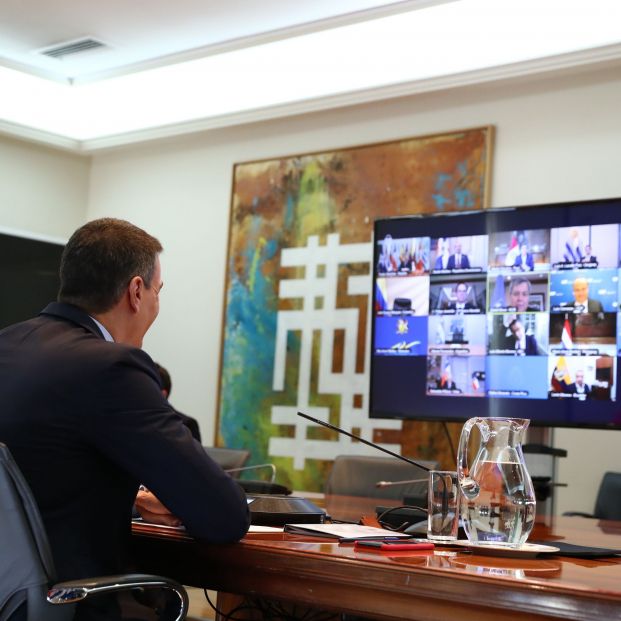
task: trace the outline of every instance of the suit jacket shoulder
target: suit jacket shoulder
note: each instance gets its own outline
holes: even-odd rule
[[[250,522],[243,490],[209,458],[161,394],[158,374],[150,357],[141,349],[104,341],[95,323],[78,308],[53,303],[37,318],[10,327],[0,332],[0,392],[3,396],[0,436],[9,447],[35,495],[48,532],[60,580],[119,572],[130,531],[131,510],[138,484],[143,482],[184,524],[189,533],[199,539],[220,542],[236,541],[244,535]]]

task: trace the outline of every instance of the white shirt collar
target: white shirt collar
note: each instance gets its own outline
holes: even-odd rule
[[[114,342],[114,339],[107,329],[96,319],[89,315],[89,316],[95,323],[103,334],[105,340],[109,342]]]

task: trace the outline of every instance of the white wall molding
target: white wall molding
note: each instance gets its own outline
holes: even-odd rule
[[[357,91],[298,101],[198,119],[194,120],[82,141],[0,120],[0,133],[16,136],[20,138],[83,154],[155,140],[270,120],[393,99],[408,96],[501,81],[513,80],[518,81],[538,75],[553,76],[559,74],[575,73],[621,65],[621,43],[602,47],[494,67],[419,80],[370,88]]]

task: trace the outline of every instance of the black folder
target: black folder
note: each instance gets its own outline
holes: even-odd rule
[[[323,523],[326,516],[325,512],[306,498],[291,496],[267,495],[263,494],[257,495],[247,494],[251,516],[251,523],[256,525],[275,526],[283,526],[288,523]]]

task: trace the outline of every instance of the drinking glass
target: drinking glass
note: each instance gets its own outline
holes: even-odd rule
[[[453,541],[457,540],[459,520],[459,493],[457,471],[444,471],[430,470],[429,475],[428,502],[428,539],[435,541]]]

